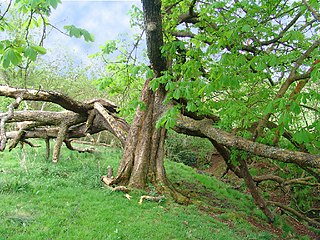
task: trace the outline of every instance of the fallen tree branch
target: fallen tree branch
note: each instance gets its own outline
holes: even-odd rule
[[[0,96],[3,96],[13,98],[21,97],[24,100],[40,101],[49,102],[55,103],[66,109],[77,113],[86,114],[89,109],[93,107],[92,106],[76,101],[69,97],[59,92],[51,91],[37,90],[21,88],[16,88],[8,86],[0,85]]]
[[[109,144],[98,142],[85,141],[72,139],[72,141],[71,139],[72,143],[82,144],[85,145],[100,146],[107,147],[111,147],[111,145]]]
[[[94,103],[94,108],[98,111],[111,127],[113,125],[112,132],[120,141],[123,147],[125,146],[126,141],[127,133],[126,129],[123,129],[114,118],[112,115],[110,115],[102,105],[101,103],[97,102]]]
[[[7,140],[6,134],[5,127],[6,122],[11,118],[12,118],[14,111],[15,108],[17,108],[22,100],[23,99],[19,96],[17,96],[16,100],[8,106],[8,112],[0,116],[1,119],[0,124],[0,151],[2,151],[5,149]]]
[[[84,152],[91,153],[95,152],[95,149],[91,147],[82,149],[83,148],[78,148],[74,146],[73,147],[70,140],[64,140],[64,142],[66,146],[69,150],[76,151],[80,153],[86,153]]]
[[[57,163],[59,159],[60,155],[61,147],[63,142],[66,137],[66,132],[67,134],[68,127],[67,123],[62,123],[59,128],[58,134],[57,135],[56,142],[53,149],[53,154],[52,161],[53,163]]]
[[[28,130],[34,127],[39,126],[39,123],[35,122],[28,122],[27,124],[23,126],[19,129],[17,134],[13,140],[9,147],[9,151],[10,151],[17,146],[17,144],[21,141],[27,141],[22,139],[22,138],[26,130]]]
[[[117,112],[116,105],[111,102],[107,100],[101,99],[94,99],[84,102],[80,102],[73,99],[68,96],[56,91],[47,91],[39,89],[39,90],[20,88],[16,88],[4,85],[0,85],[0,96],[3,96],[17,99],[18,97],[24,100],[40,101],[47,102],[55,103],[59,105],[65,109],[83,115],[87,115],[89,110],[93,108],[93,103],[98,102],[109,111],[113,113]]]

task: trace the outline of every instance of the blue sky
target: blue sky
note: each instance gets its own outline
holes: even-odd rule
[[[85,64],[90,61],[87,57],[88,54],[91,54],[99,51],[99,46],[103,45],[107,40],[118,39],[119,34],[126,33],[130,35],[134,34],[134,30],[130,29],[130,17],[128,13],[133,4],[141,7],[140,1],[127,1],[123,0],[113,1],[108,0],[100,1],[78,1],[70,0],[68,1],[62,1],[62,3],[58,5],[57,9],[53,10],[50,19],[50,23],[62,30],[64,25],[74,25],[87,30],[94,35],[95,39],[94,43],[87,43],[82,39],[71,38],[64,35],[55,30],[51,31],[45,43],[45,47],[52,49],[48,53],[48,58],[54,58],[62,52],[67,52],[75,56]]]

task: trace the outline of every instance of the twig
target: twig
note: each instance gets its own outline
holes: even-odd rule
[[[5,16],[9,10],[11,6],[12,2],[12,0],[10,0],[8,5],[2,16],[0,16],[0,21],[2,21],[2,20]]]

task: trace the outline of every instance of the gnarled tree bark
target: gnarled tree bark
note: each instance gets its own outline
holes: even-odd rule
[[[156,129],[156,123],[167,108],[163,104],[166,93],[164,86],[160,86],[154,93],[149,87],[150,78],[145,83],[141,96],[141,100],[145,109],[138,107],[133,123],[129,132],[122,160],[116,177],[112,184],[127,185],[131,187],[145,188],[149,182],[154,185],[160,192],[165,192],[169,193],[178,201],[184,201],[185,199],[182,195],[176,192],[167,179],[163,163],[164,159],[164,144],[166,133],[166,129]],[[161,53],[161,48],[163,45],[161,10],[161,0],[142,0],[144,16],[148,55],[155,78],[160,77],[162,72],[168,69],[166,60]]]

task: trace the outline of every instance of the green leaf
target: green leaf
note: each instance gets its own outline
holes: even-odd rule
[[[165,122],[165,127],[166,129],[170,129],[173,128],[176,124],[176,120],[174,118],[170,117],[168,117],[166,123]]]
[[[4,68],[8,68],[10,64],[10,60],[7,58],[3,58],[3,66]]]
[[[156,90],[159,86],[160,84],[158,80],[159,79],[153,79],[152,82],[151,80],[149,85],[152,90],[152,91],[156,91]]]
[[[165,87],[166,92],[167,91],[171,91],[175,89],[176,83],[172,82],[167,82],[167,83]]]
[[[59,0],[49,0],[49,3],[55,10],[60,2],[61,4],[61,1]]]
[[[63,28],[66,29],[68,34],[72,37],[74,37],[79,38],[84,37],[85,41],[89,42],[93,42],[95,37],[86,30],[81,28],[78,28],[73,25],[67,25]]]
[[[35,61],[37,56],[37,51],[36,51],[31,47],[27,47],[24,52],[24,56],[28,58],[33,61]]]
[[[154,73],[149,67],[148,70],[146,72],[146,78],[148,79],[152,79],[154,77]]]
[[[158,120],[156,124],[156,128],[158,128],[158,129],[164,126],[167,120],[167,118],[165,114],[164,116],[163,116]]]
[[[278,123],[279,121],[279,125],[281,125],[281,123],[284,127],[288,127],[289,123],[290,123],[292,118],[291,119],[291,115],[287,112],[285,112],[281,114]]]
[[[300,105],[295,101],[293,101],[290,106],[290,110],[294,113],[296,114],[300,114],[301,110]]]
[[[82,30],[81,34],[82,34],[85,40],[85,41],[90,42],[94,42],[94,36],[87,31],[83,29]]]
[[[4,49],[4,43],[3,45],[1,41],[0,44],[0,54],[3,53]]]
[[[246,24],[242,26],[241,30],[245,32],[250,32],[251,28],[250,25]]]
[[[299,143],[299,144],[304,143],[309,143],[310,141],[310,133],[303,129],[302,130],[294,134],[293,138],[295,138],[293,139]]]
[[[194,112],[198,109],[197,108],[196,104],[190,101],[189,101],[186,108],[187,108],[187,110],[191,112]]]
[[[30,47],[40,54],[46,54],[46,49],[44,47],[36,45],[33,45]]]
[[[22,61],[22,56],[17,52],[10,48],[8,48],[5,52],[3,58],[3,65],[6,69],[8,67],[10,63],[11,63],[16,66],[17,65]]]
[[[117,42],[113,40],[111,41],[106,41],[105,45],[101,47],[101,49],[104,55],[105,54],[109,54],[114,52],[117,48]]]
[[[178,88],[173,92],[173,98],[177,99],[176,100],[180,99],[181,95],[181,90],[182,89]]]

